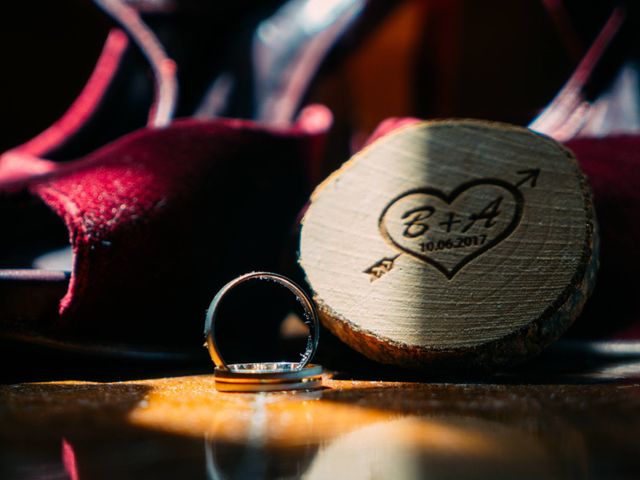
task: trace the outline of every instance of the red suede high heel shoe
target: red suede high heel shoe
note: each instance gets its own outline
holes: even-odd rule
[[[292,126],[272,129],[246,121],[226,120],[204,122],[185,120],[161,130],[144,129],[79,159],[57,162],[42,158],[66,145],[95,113],[117,69],[127,38],[117,31],[112,36],[85,91],[58,123],[31,141],[4,154],[0,166],[0,216],[9,229],[0,241],[3,268],[0,272],[0,337],[85,354],[125,358],[176,359],[169,346],[183,343],[193,347],[194,329],[199,332],[201,303],[227,276],[258,266],[275,269],[283,236],[312,185],[309,172],[316,169],[323,136],[332,119],[323,107],[307,108]],[[152,64],[158,92],[148,120],[151,127],[163,126],[169,121],[176,99],[172,80],[173,66],[133,10],[117,0],[99,2],[130,32]],[[253,235],[235,237],[247,222],[254,226]],[[72,244],[73,259],[64,255],[64,245]]]
[[[5,335],[33,342],[47,344],[58,343],[40,334],[29,333],[29,320],[54,315],[57,304],[67,290],[71,273],[71,250],[65,226],[38,197],[28,193],[28,187],[40,177],[55,176],[62,171],[76,169],[77,162],[60,161],[110,140],[133,128],[139,128],[146,123],[153,127],[166,125],[170,120],[176,97],[174,63],[166,56],[154,36],[140,20],[136,11],[118,2],[102,2],[115,21],[117,26],[111,26],[94,69],[82,91],[62,116],[49,127],[28,141],[0,155],[0,216],[5,226],[0,244],[2,260],[0,274],[1,321],[3,325],[0,337]],[[148,68],[157,79],[147,88],[138,81],[136,89],[141,101],[130,102],[131,82]],[[62,344],[68,348],[88,351],[87,346]],[[113,117],[121,117],[125,121],[113,122]],[[69,5],[72,11],[82,5]]]
[[[548,107],[530,124],[530,128],[564,142],[576,155],[591,184],[600,228],[600,268],[598,284],[580,319],[568,335],[592,338],[640,339],[640,310],[635,299],[640,283],[635,272],[640,268],[640,259],[636,245],[640,238],[640,230],[636,220],[640,199],[640,89],[638,67],[629,54],[637,33],[638,12],[636,6],[616,7],[598,36],[572,76]],[[607,66],[610,75],[603,71]]]
[[[200,337],[201,317],[212,292],[234,275],[253,269],[277,270],[280,253],[288,231],[311,186],[306,173],[320,153],[322,140],[332,118],[324,107],[310,107],[303,111],[297,123],[289,128],[267,128],[248,121],[230,120],[208,121],[183,120],[163,129],[148,129],[135,132],[79,160],[58,164],[47,173],[20,185],[12,183],[1,185],[3,224],[12,224],[10,232],[1,239],[0,252],[16,254],[25,238],[45,243],[45,235],[61,234],[61,228],[53,229],[49,226],[63,223],[74,252],[72,272],[16,269],[0,271],[1,336],[75,350],[145,357],[144,348],[115,348],[115,344],[198,347],[192,340]],[[18,221],[30,214],[39,215],[41,231],[35,232]],[[14,259],[18,268],[33,260],[25,256]],[[149,358],[161,357],[157,348],[149,352]]]

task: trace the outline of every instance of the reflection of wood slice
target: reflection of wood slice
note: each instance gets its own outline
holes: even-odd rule
[[[357,479],[383,478],[406,479],[445,478],[486,479],[517,479],[566,478],[568,455],[561,449],[549,449],[532,433],[490,421],[461,417],[424,418],[408,416],[365,426],[331,441],[318,452],[304,478],[311,479],[335,478],[335,472],[340,472],[340,478]],[[568,460],[585,460],[583,455]],[[581,471],[579,467],[573,467],[572,473]],[[573,453],[571,443],[568,450]]]
[[[494,123],[464,120],[420,123],[403,128],[369,145],[317,188],[303,220],[299,261],[312,288],[323,323],[350,346],[379,362],[417,368],[433,366],[473,366],[486,369],[510,364],[535,354],[558,337],[578,315],[593,285],[597,266],[597,237],[589,187],[572,154],[552,140],[522,128]]]

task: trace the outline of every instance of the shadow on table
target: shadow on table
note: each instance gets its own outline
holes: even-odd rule
[[[429,382],[465,383],[532,384],[581,384],[634,382],[640,380],[640,342],[583,341],[575,340],[560,340],[551,346],[539,356],[511,369],[492,374],[470,371],[460,371],[428,370],[419,372],[373,363],[364,357],[352,352],[342,354],[340,360],[330,359],[329,363],[338,367],[335,379],[348,379],[380,381]],[[345,369],[339,365],[349,365]]]

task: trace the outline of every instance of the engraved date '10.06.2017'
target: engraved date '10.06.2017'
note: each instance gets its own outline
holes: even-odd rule
[[[538,168],[516,172],[527,176],[515,184],[499,179],[492,178],[475,180],[461,184],[448,193],[432,188],[423,188],[407,191],[393,199],[384,209],[379,219],[379,229],[383,239],[401,253],[382,259],[364,271],[372,281],[380,278],[393,268],[395,260],[402,254],[407,254],[437,269],[449,280],[464,266],[499,243],[511,234],[520,222],[524,207],[524,197],[519,188],[528,181],[534,188],[539,174]]]
[[[481,234],[479,235],[453,237],[445,240],[429,241],[424,241],[419,244],[421,252],[430,252],[442,250],[473,247],[474,246],[482,245],[486,242],[487,236],[486,234]]]

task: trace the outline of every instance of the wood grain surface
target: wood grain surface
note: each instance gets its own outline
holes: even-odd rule
[[[597,234],[590,189],[572,154],[556,142],[520,127],[479,121],[463,120],[418,123],[379,139],[349,161],[316,189],[302,223],[299,260],[315,298],[323,323],[346,343],[375,361],[415,368],[450,368],[471,367],[488,369],[511,364],[538,353],[564,331],[579,313],[594,284],[597,267]]]
[[[601,344],[592,346],[592,351],[566,349],[551,357],[558,345],[542,354],[534,375],[487,379],[486,383],[418,383],[415,378],[402,381],[365,381],[342,375],[343,380],[326,378],[323,390],[248,394],[216,392],[213,375],[203,375],[123,381],[64,381],[0,385],[0,477],[4,480],[55,478],[78,479],[229,479],[312,478],[351,479],[391,478],[395,480],[434,478],[517,479],[565,478],[640,479],[640,459],[637,454],[637,441],[640,430],[640,377],[638,345]]]

